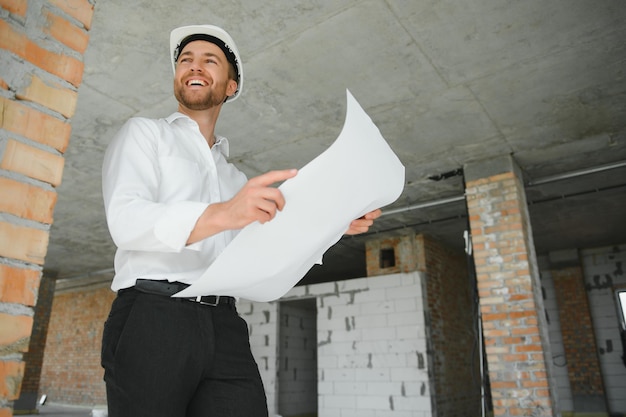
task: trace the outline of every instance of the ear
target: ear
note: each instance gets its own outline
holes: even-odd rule
[[[238,85],[236,81],[231,79],[229,79],[226,91],[227,96],[229,97],[233,95],[237,91]]]

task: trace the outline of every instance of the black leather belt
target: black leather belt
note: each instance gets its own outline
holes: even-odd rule
[[[120,290],[119,293],[132,289],[144,293],[171,297],[173,295],[181,291],[190,285],[178,282],[171,282],[160,280],[137,279],[134,287],[127,289]],[[195,302],[199,304],[210,306],[227,305],[234,307],[236,303],[235,298],[228,296],[209,295],[207,296],[202,296],[186,298],[187,297],[175,297],[174,300],[181,300]]]

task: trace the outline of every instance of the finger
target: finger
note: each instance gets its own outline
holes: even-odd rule
[[[256,215],[254,219],[255,220],[261,224],[263,224],[273,219],[273,215],[266,211],[260,208],[256,210]]]
[[[257,221],[262,224],[271,221],[274,216],[270,213],[264,210],[259,208],[257,211],[256,220]]]
[[[351,228],[368,228],[373,225],[374,221],[369,219],[365,219],[361,218],[362,219],[357,219],[352,222],[351,224]]]
[[[286,180],[295,176],[299,172],[295,169],[290,169],[286,170],[282,170],[270,171],[264,174],[262,174],[249,180],[249,184],[256,186],[266,187],[277,182]]]
[[[378,218],[382,215],[382,213],[381,209],[377,209],[367,213],[363,216],[364,219],[373,220],[377,219]]]
[[[279,189],[273,188],[265,188],[263,192],[262,198],[273,203],[278,210],[282,210],[285,205],[285,200],[283,195]]]
[[[266,221],[272,220],[275,216],[278,208],[274,202],[270,200],[262,200],[258,202],[257,209],[262,213],[259,213],[260,218],[264,219]]]
[[[350,224],[348,229],[345,233],[349,235],[354,235],[363,233],[367,232],[374,222],[374,219],[381,214],[376,213],[381,210],[375,210],[375,211],[368,213],[362,217],[354,220]],[[373,219],[365,218],[369,216],[374,217]]]
[[[369,229],[369,227],[362,227],[354,226],[350,226],[350,227],[346,232],[345,234],[350,235],[354,235],[364,233],[368,231]]]

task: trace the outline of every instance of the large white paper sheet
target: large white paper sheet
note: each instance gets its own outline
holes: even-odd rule
[[[379,130],[351,94],[347,90],[347,110],[344,126],[336,141],[325,151],[301,169],[295,177],[286,181],[279,187],[285,198],[286,204],[282,212],[278,212],[273,220],[264,224],[254,223],[244,228],[207,270],[197,282],[174,296],[193,297],[201,295],[229,295],[255,301],[271,301],[279,298],[291,289],[309,270],[315,263],[319,263],[324,253],[341,238],[351,221],[374,209],[390,204],[400,196],[404,186],[404,167],[382,136]]]

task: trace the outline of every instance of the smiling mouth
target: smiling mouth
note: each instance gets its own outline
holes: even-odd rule
[[[191,79],[186,82],[187,87],[188,86],[207,86],[207,84],[205,81],[197,79]]]

